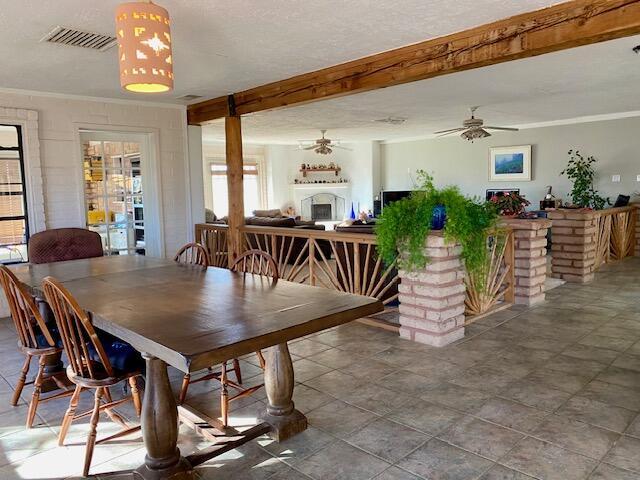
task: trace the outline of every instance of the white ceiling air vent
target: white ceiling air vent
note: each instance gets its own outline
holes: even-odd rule
[[[92,32],[88,32],[60,26],[57,26],[42,39],[41,42],[47,42],[73,46],[93,49],[104,52],[116,45],[117,41],[115,37]]]
[[[375,122],[384,123],[392,125],[400,125],[407,121],[407,118],[403,117],[396,117],[390,116],[388,117],[374,120]]]
[[[191,101],[202,98],[202,96],[200,95],[190,94],[187,94],[177,97],[178,100],[187,101]]]

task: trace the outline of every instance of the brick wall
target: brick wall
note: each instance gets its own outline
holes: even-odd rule
[[[515,304],[532,305],[544,301],[545,297],[545,283],[547,275],[547,241],[546,236],[552,222],[546,219],[506,219],[502,223],[514,230],[515,270]]]
[[[455,244],[447,243],[441,235],[433,234],[426,239],[425,252],[431,260],[422,271],[414,272],[400,271],[399,297],[400,305],[400,336],[417,342],[435,346],[442,346],[464,337],[465,308],[464,304],[465,298],[464,271],[460,256],[461,248]]]
[[[594,211],[584,210],[579,211],[573,210],[555,210],[548,213],[549,217],[552,221],[552,276],[570,282],[586,283],[592,281],[594,277],[596,252],[597,220],[597,215]]]
[[[84,227],[84,186],[82,182],[82,165],[78,133],[81,128],[91,128],[97,130],[112,130],[149,132],[154,134],[158,141],[157,161],[161,183],[159,194],[164,225],[165,255],[172,256],[179,247],[186,242],[193,227],[188,210],[186,132],[184,108],[171,105],[161,106],[146,103],[111,100],[87,99],[80,97],[56,95],[31,95],[1,92],[0,97],[0,118],[14,117],[23,112],[33,111],[34,117],[25,117],[28,122],[36,122],[39,132],[27,147],[40,149],[40,164],[30,166],[41,170],[42,183],[32,185],[44,200],[41,204],[30,206],[38,215],[32,233],[42,228]]]

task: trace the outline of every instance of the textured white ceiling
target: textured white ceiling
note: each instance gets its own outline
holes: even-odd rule
[[[468,106],[481,105],[477,115],[485,120],[485,124],[497,126],[522,126],[588,116],[613,114],[640,110],[640,55],[633,53],[632,48],[640,43],[640,35],[573,49],[384,89],[291,108],[259,113],[243,117],[243,138],[249,143],[285,143],[317,138],[321,128],[328,129],[327,137],[349,141],[424,138],[434,131],[460,126],[461,121],[469,115]],[[205,142],[224,139],[223,124],[218,122],[203,128]],[[389,116],[404,117],[408,119],[403,125],[380,124],[374,121]]]
[[[120,91],[116,48],[104,53],[85,49],[38,42],[57,24],[112,35],[114,31],[113,12],[119,0],[0,0],[0,57],[3,63],[0,73],[0,87],[81,95],[174,102],[177,97],[187,94],[215,97],[320,68],[465,29],[516,14],[541,8],[558,2],[546,0],[349,0],[158,0],[158,4],[168,9],[172,18],[175,68],[175,92],[144,97]]]

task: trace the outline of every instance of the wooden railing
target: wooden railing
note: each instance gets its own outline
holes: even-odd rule
[[[596,212],[596,251],[595,268],[597,269],[603,264],[623,259],[629,256],[633,256],[636,243],[636,223],[637,219],[636,206],[628,206],[601,210]]]
[[[209,263],[213,266],[223,268],[229,268],[228,245],[228,226],[224,225],[208,224],[195,224],[195,241],[203,245],[207,249],[209,256]]]
[[[376,297],[386,306],[395,305],[398,298],[399,277],[395,262],[387,266],[378,255],[375,235],[304,229],[256,226],[242,226],[243,249],[258,249],[269,253],[276,261],[281,278],[288,281],[313,285],[345,292]],[[487,241],[489,253],[485,267],[476,275],[468,275],[465,281],[467,289],[466,312],[469,317],[487,313],[499,304],[506,306],[513,304],[515,284],[514,273],[514,250],[513,231],[507,228],[494,232]],[[195,230],[196,240],[207,248],[213,266],[228,267],[227,225],[197,224]]]
[[[486,313],[495,308],[498,304],[506,306],[514,303],[515,295],[515,258],[514,231],[508,228],[502,228],[489,235],[487,242],[488,253],[486,260],[478,272],[468,273],[465,278],[466,289],[465,312],[468,317],[478,316]],[[473,322],[473,318],[468,318],[467,323]]]

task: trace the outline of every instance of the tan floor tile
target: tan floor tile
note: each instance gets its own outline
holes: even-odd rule
[[[501,462],[505,466],[537,478],[543,478],[547,480],[584,480],[597,465],[595,460],[573,453],[554,445],[529,437],[520,442]]]
[[[323,449],[301,462],[297,467],[301,472],[317,480],[369,480],[389,468],[390,464],[344,442],[339,442]]]

